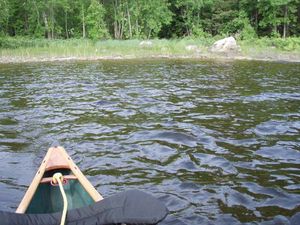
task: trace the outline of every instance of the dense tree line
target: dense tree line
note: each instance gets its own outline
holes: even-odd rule
[[[245,39],[264,36],[277,37],[300,36],[300,0],[0,0],[0,35],[54,38],[82,38],[103,39],[109,38],[120,39],[147,38],[175,38],[188,36],[197,37],[201,36],[207,37],[219,35],[236,35],[242,39]]]

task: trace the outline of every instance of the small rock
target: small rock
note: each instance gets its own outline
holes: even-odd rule
[[[141,41],[139,44],[139,46],[144,47],[151,47],[153,45],[152,41],[146,40],[148,41]]]
[[[163,47],[162,46],[161,51],[165,52],[169,50],[167,47]]]
[[[235,41],[234,37],[229,37],[217,41],[213,44],[211,48],[211,52],[228,52],[239,51],[240,48],[239,47],[237,44],[236,39]]]
[[[188,45],[184,48],[188,51],[199,51],[199,49],[197,45]]]

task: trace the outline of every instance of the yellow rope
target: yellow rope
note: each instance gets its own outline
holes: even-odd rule
[[[67,208],[68,204],[66,195],[62,184],[63,176],[61,173],[55,173],[53,176],[53,183],[58,183],[59,185],[60,191],[63,198],[63,205],[64,203],[63,210],[61,220],[61,221],[60,225],[64,225],[65,223],[67,211]]]

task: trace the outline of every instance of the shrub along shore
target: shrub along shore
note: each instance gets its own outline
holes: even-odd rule
[[[205,59],[237,59],[254,60],[281,61],[300,62],[300,38],[266,38],[246,40],[238,40],[237,43],[240,46],[240,50],[226,53],[214,53],[209,50],[217,38],[200,38],[194,39],[190,38],[178,39],[156,39],[144,41],[138,40],[111,40],[95,41],[87,39],[54,39],[50,40],[46,39],[34,39],[23,37],[0,37],[0,63],[32,62],[47,61],[72,60],[90,60],[113,59],[128,59],[151,58],[182,58]]]

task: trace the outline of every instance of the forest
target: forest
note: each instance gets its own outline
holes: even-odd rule
[[[290,37],[299,37],[300,31],[300,0],[173,0],[0,0],[0,36],[4,37],[9,36],[14,37],[25,36],[31,38],[62,39],[79,38],[85,38],[98,40],[115,39],[121,40],[134,39],[173,39],[187,37],[197,38],[202,37],[208,38],[218,36],[226,36],[233,35],[241,40],[265,37],[283,38]]]

